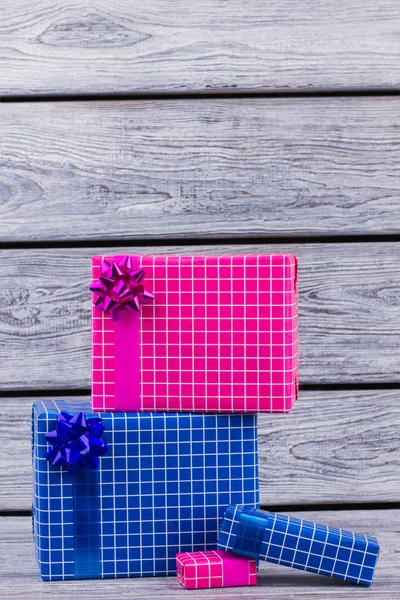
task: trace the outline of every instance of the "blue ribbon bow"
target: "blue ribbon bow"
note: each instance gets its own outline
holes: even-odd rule
[[[86,419],[84,413],[80,412],[73,416],[65,412],[61,412],[58,416],[56,429],[46,434],[45,438],[52,446],[47,453],[46,458],[56,467],[65,467],[69,474],[74,475],[84,467],[91,469],[97,469],[99,465],[98,461],[98,457],[107,453],[108,449],[107,443],[101,438],[104,428],[101,418],[92,418]]]

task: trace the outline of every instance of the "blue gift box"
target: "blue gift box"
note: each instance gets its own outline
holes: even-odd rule
[[[72,401],[40,401],[33,404],[33,531],[41,574],[44,580],[154,576],[172,575],[176,573],[176,553],[215,548],[224,511],[231,502],[259,506],[256,415],[243,415],[159,413],[93,413],[88,402]],[[73,477],[63,468],[53,466],[46,458],[49,447],[44,434],[54,429],[60,412],[72,414],[83,412],[88,417],[102,417],[105,428],[102,437],[109,446],[108,454],[99,458],[99,470],[83,469]]]
[[[259,510],[246,506],[231,505],[226,509],[218,541],[218,548],[231,551],[243,555],[315,573],[370,586],[373,581],[375,568],[379,552],[379,546],[376,538],[364,534],[354,533],[345,530],[271,512]]]

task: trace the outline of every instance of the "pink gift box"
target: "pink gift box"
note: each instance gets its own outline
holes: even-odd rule
[[[257,583],[256,574],[257,567],[255,559],[251,559],[228,552],[220,550],[196,552],[188,552],[178,553],[176,558],[177,570],[177,579],[184,587],[190,589],[213,588],[230,587],[254,585]]]
[[[98,310],[93,304],[93,371],[92,404],[95,411],[149,411],[246,413],[251,412],[289,412],[298,395],[298,321],[297,258],[292,255],[241,255],[235,256],[132,256],[133,264],[145,271],[143,285],[155,295],[154,301],[141,305],[139,313],[126,310],[118,321],[114,322],[107,311]],[[96,257],[92,261],[93,280],[99,279],[102,259],[112,261],[114,257]]]

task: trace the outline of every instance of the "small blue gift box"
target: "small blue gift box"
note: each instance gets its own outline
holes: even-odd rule
[[[44,580],[176,575],[176,553],[215,548],[220,524],[226,507],[231,503],[240,502],[254,507],[258,505],[258,469],[256,415],[244,415],[153,413],[92,413],[89,402],[76,401],[41,401],[33,405],[33,529],[41,575]],[[87,418],[100,417],[105,428],[102,437],[109,451],[98,459],[98,470],[81,469],[76,475],[69,474],[63,465],[53,466],[54,453],[49,462],[45,457],[51,447],[44,436],[55,428],[60,411],[73,415],[82,411]]]
[[[267,561],[368,586],[373,583],[374,571],[379,553],[379,546],[376,538],[363,534],[356,533],[296,518],[252,508],[248,506],[233,505],[228,507],[225,513],[218,540],[218,548],[231,551],[242,555]]]

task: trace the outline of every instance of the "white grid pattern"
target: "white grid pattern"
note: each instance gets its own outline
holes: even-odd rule
[[[146,273],[144,284],[155,293],[155,301],[140,308],[140,385],[142,410],[175,410],[193,412],[288,412],[297,396],[298,378],[297,261],[292,255],[248,255],[244,256],[144,256],[132,257]],[[114,378],[115,374],[113,324],[108,315],[93,308],[93,402],[95,408],[113,410],[115,402]],[[99,277],[100,257],[94,257],[93,277]]]
[[[220,519],[226,506],[232,501],[243,501],[255,507],[258,501],[256,417],[251,415],[208,415],[148,413],[101,413],[106,429],[103,436],[109,446],[109,453],[100,459],[99,480],[101,532],[100,553],[100,577],[144,576],[175,573],[175,556],[178,551],[190,551],[215,547]],[[45,457],[48,446],[44,438],[45,433],[54,428],[57,414],[61,410],[71,413],[81,411],[90,416],[90,407],[77,401],[55,403],[51,401],[35,402],[33,459],[35,484],[34,505],[34,529],[40,567],[43,579],[70,579],[75,577],[74,562],[74,535],[72,479],[66,472],[50,467]],[[244,480],[254,482],[243,491]],[[224,459],[222,464],[217,466],[217,456]],[[62,515],[60,500],[64,508]]]
[[[176,558],[177,568],[177,579],[183,586],[189,589],[205,589],[237,586],[256,585],[256,579],[257,561],[253,559],[248,559],[228,552],[212,550],[208,551],[178,553]]]
[[[235,505],[228,508],[225,514],[218,541],[218,548],[279,564],[368,586],[372,584],[376,563],[379,553],[379,546],[376,538],[296,518],[265,511],[251,509],[247,507]]]

